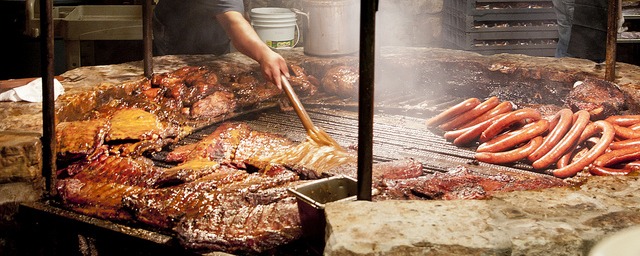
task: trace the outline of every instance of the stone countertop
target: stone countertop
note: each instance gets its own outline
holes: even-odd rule
[[[363,201],[326,203],[327,237],[324,255],[587,255],[593,246],[605,237],[625,228],[640,225],[640,177],[594,177],[578,188],[556,188],[539,191],[524,191],[499,194],[488,200],[418,201],[391,201],[373,202]]]

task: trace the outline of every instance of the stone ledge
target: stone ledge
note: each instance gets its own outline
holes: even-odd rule
[[[32,182],[41,177],[41,164],[42,144],[40,140],[41,135],[33,132],[22,132],[0,131],[0,184],[9,182],[22,181]]]
[[[539,191],[525,191],[500,194],[489,200],[419,201],[384,201],[375,203],[364,201],[330,203],[326,204],[327,235],[325,255],[586,255],[595,244],[607,235],[631,226],[640,225],[640,177],[594,177],[579,188],[558,188]]]

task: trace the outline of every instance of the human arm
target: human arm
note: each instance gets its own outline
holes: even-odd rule
[[[236,11],[228,11],[221,14],[216,15],[216,18],[222,26],[231,40],[235,48],[242,53],[255,60],[260,64],[262,72],[266,79],[278,86],[282,90],[280,77],[282,73],[289,78],[289,72],[286,62],[282,56],[272,50],[261,40],[252,27],[242,14]]]

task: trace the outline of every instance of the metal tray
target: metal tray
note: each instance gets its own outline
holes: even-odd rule
[[[345,201],[352,201],[356,200],[357,188],[357,180],[350,177],[342,176],[335,176],[314,181],[289,189],[289,192],[296,196],[298,204],[298,208],[301,220],[303,231],[310,241],[318,245],[323,245],[324,241],[326,222],[324,212],[325,204],[332,202]]]

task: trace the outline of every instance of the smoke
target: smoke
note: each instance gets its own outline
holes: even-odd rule
[[[383,60],[388,53],[398,56],[394,53],[401,53],[403,49],[413,47],[441,47],[441,21],[442,1],[435,0],[427,1],[408,1],[380,0],[376,20],[376,48],[377,53],[376,66],[376,99],[390,92],[401,92],[410,93],[414,91],[434,90],[439,91],[435,86],[444,83],[445,77],[438,77],[437,72],[424,73],[425,68],[415,68],[417,64],[408,62],[420,60],[420,56],[408,56],[406,63],[398,60],[388,61]],[[407,57],[401,54],[399,56]]]

